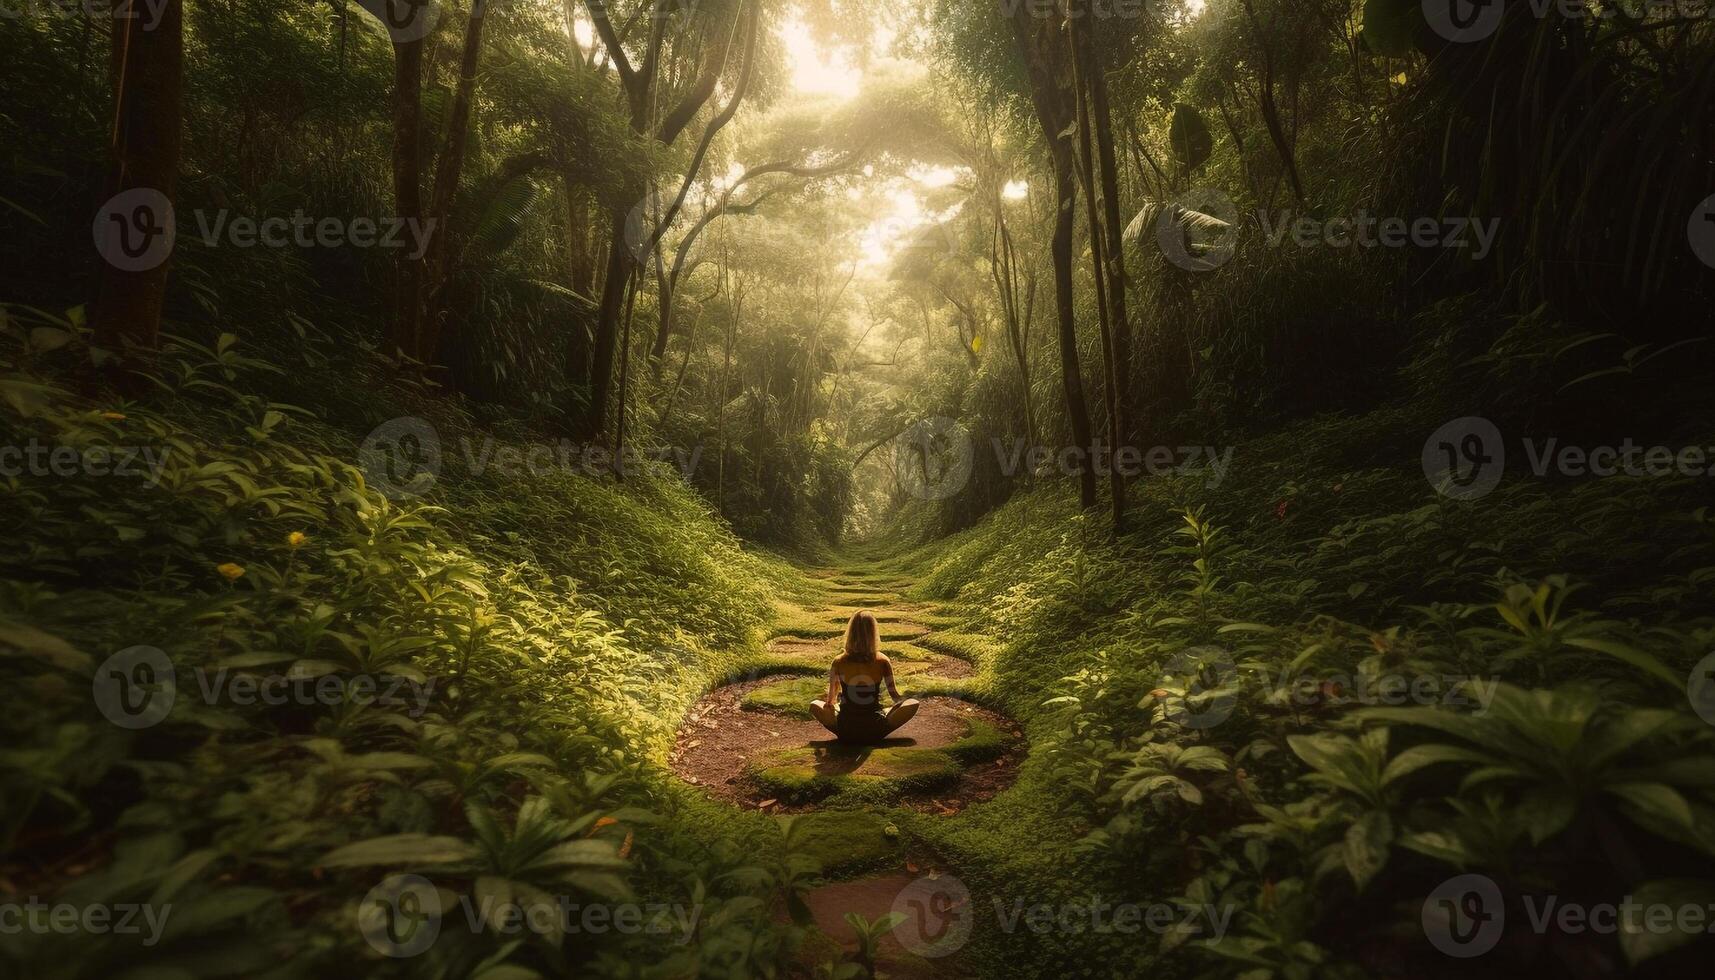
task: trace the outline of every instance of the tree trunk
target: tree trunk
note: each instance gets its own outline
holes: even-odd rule
[[[429,215],[432,226],[425,228],[430,242],[425,261],[428,295],[416,357],[424,363],[431,363],[437,355],[448,309],[449,254],[451,250],[450,218],[460,179],[468,138],[470,118],[488,0],[473,0],[462,54],[459,79],[455,93],[444,147],[437,165]]]
[[[395,43],[395,78],[392,156],[396,218],[403,221],[422,220],[421,184],[421,86],[423,42],[417,39]],[[394,311],[387,340],[389,353],[415,357],[422,313],[423,264],[421,258],[413,259],[406,250],[400,250],[395,259]]]
[[[134,191],[135,207],[128,204],[110,216],[109,240],[124,251],[101,268],[90,316],[98,348],[123,353],[127,348],[147,353],[157,347],[169,270],[170,240],[173,202],[180,156],[183,85],[183,37],[182,0],[168,0],[159,11],[159,21],[147,30],[139,0],[119,0],[113,22],[112,73],[115,108],[108,189],[110,197]],[[165,249],[159,261],[151,264],[151,251]]]
[[[566,199],[567,215],[567,234],[569,246],[568,266],[569,286],[574,293],[593,300],[596,275],[595,261],[590,248],[590,205],[576,181],[568,174],[563,176],[563,187]]]
[[[1073,19],[1071,32],[1077,77],[1080,83],[1081,150],[1085,158],[1085,177],[1092,236],[1092,257],[1095,264],[1108,373],[1110,429],[1113,456],[1109,461],[1115,535],[1123,533],[1125,526],[1125,477],[1117,463],[1117,452],[1129,439],[1130,332],[1126,287],[1123,227],[1118,197],[1118,172],[1105,77],[1088,33],[1086,17]]]
[[[1052,248],[1063,384],[1074,442],[1087,452],[1093,449],[1093,432],[1083,385],[1077,345],[1074,292],[1073,259],[1076,201],[1075,180],[1069,153],[1063,155],[1056,153],[1055,174],[1058,210]],[[1081,503],[1086,510],[1097,505],[1095,471],[1086,459],[1080,473]]]
[[[609,250],[601,298],[598,305],[596,327],[590,367],[590,399],[587,411],[575,434],[585,441],[599,440],[606,428],[607,406],[612,385],[614,364],[621,318],[625,299],[635,266],[626,237],[628,212],[620,206],[610,213]]]
[[[1067,134],[1076,122],[1065,84],[1070,75],[1061,57],[1063,46],[1059,40],[1063,22],[1058,16],[1038,17],[1023,4],[1013,4],[1010,10],[1016,41],[1028,71],[1033,102],[1052,157],[1057,207],[1052,249],[1063,385],[1073,439],[1086,454],[1093,449],[1092,427],[1082,381],[1077,344],[1073,267],[1076,208],[1076,185],[1072,153]],[[1086,457],[1080,472],[1080,499],[1085,510],[1097,504],[1095,474]],[[1006,0],[1001,1],[1002,12],[1008,9]]]
[[[587,11],[617,73],[628,101],[633,131],[640,136],[649,136],[664,148],[670,146],[716,91],[731,41],[705,64],[699,78],[681,103],[656,126],[655,95],[666,23],[666,0],[654,0],[651,33],[642,65],[634,68],[619,35],[610,21],[605,0],[584,0]],[[621,317],[631,279],[639,264],[632,257],[627,232],[629,207],[619,203],[610,214],[607,270],[598,306],[590,386],[590,401],[582,418],[574,428],[574,435],[585,440],[598,440],[605,431]],[[642,187],[628,187],[621,201],[641,201]]]

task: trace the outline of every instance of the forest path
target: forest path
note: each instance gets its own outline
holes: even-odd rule
[[[991,644],[986,637],[968,632],[939,605],[906,597],[914,582],[865,564],[811,571],[822,586],[815,597],[803,602],[779,602],[775,628],[763,657],[737,678],[711,691],[692,708],[678,734],[670,761],[674,773],[730,804],[793,816],[787,836],[792,849],[818,859],[825,882],[803,894],[810,920],[826,939],[805,952],[816,963],[841,950],[850,956],[862,945],[848,915],[872,923],[897,910],[907,919],[876,942],[877,965],[891,977],[959,976],[954,961],[917,955],[937,951],[947,910],[929,907],[944,865],[897,825],[898,809],[951,818],[972,803],[989,799],[1012,783],[1025,750],[1022,732],[1011,719],[968,700],[981,688],[980,664]],[[923,702],[917,715],[881,746],[843,747],[808,713],[809,701],[825,695],[828,665],[840,652],[846,622],[861,608],[874,613],[880,626],[882,650],[892,660],[901,694]]]

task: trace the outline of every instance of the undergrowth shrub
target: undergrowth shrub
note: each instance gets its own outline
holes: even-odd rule
[[[0,565],[0,685],[4,690],[0,820],[11,888],[65,902],[146,902],[172,911],[156,944],[116,934],[25,936],[0,956],[35,976],[106,976],[152,969],[188,976],[321,975],[359,963],[366,974],[479,974],[626,973],[667,959],[749,973],[784,955],[787,934],[769,924],[764,901],[796,873],[756,848],[713,849],[673,829],[661,813],[677,805],[658,775],[675,720],[704,686],[752,647],[776,589],[792,587],[784,565],[745,550],[676,475],[638,471],[624,485],[579,474],[448,476],[422,501],[391,501],[368,482],[356,449],[374,416],[425,411],[448,437],[477,429],[467,416],[407,391],[372,396],[338,424],[260,392],[306,382],[287,375],[333,372],[322,384],[351,385],[315,341],[286,364],[253,357],[229,334],[208,345],[175,337],[148,373],[150,393],[127,401],[76,396],[69,368],[86,355],[78,324],[24,311],[8,319],[0,394],[0,446],[59,448],[76,461],[149,449],[133,476],[96,475],[92,466],[4,477]],[[547,902],[552,894],[583,901],[680,903],[701,917],[674,945],[650,934],[503,933],[495,925],[468,929],[463,903]],[[445,935],[422,960],[389,962],[364,941],[365,893],[396,871],[422,875],[440,891]],[[127,706],[172,694],[170,714],[135,728],[112,723],[90,695],[115,681]],[[155,648],[173,679],[139,669],[136,648]]]

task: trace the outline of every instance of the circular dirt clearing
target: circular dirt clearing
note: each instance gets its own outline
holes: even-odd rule
[[[760,806],[773,812],[799,812],[831,805],[900,805],[926,812],[952,814],[975,802],[988,799],[1012,783],[1023,752],[1022,732],[1005,716],[954,698],[926,697],[917,715],[884,744],[859,748],[841,745],[818,722],[767,708],[746,709],[746,695],[783,682],[780,676],[718,688],[693,707],[677,737],[670,764],[675,774],[720,798],[743,806]],[[752,707],[767,703],[752,698]]]

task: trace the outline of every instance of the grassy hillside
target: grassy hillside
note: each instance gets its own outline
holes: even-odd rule
[[[0,444],[76,449],[0,482],[5,548],[0,560],[0,662],[4,733],[0,772],[7,891],[66,902],[170,905],[158,935],[55,934],[9,937],[0,958],[35,976],[327,975],[360,963],[365,974],[511,975],[497,965],[554,972],[626,972],[679,955],[725,963],[741,973],[778,955],[762,900],[786,872],[751,848],[714,848],[659,812],[672,803],[659,766],[684,706],[755,648],[775,596],[795,589],[795,572],[740,545],[674,472],[635,471],[624,484],[576,470],[471,471],[461,441],[489,435],[451,401],[384,383],[307,345],[292,359],[270,364],[224,336],[212,348],[177,340],[154,370],[155,391],[130,402],[87,401],[71,392],[80,343],[40,332],[11,338],[11,370],[0,382]],[[468,928],[460,900],[530,893],[531,888],[641,906],[698,905],[702,921],[672,937],[614,928],[565,938]],[[400,868],[427,878],[446,907],[443,938],[420,961],[383,959],[359,929],[360,901]],[[431,423],[445,448],[441,479],[419,499],[389,499],[359,448],[376,424],[409,415]],[[498,441],[525,451],[547,437],[513,429]]]
[[[925,596],[950,601],[1005,646],[994,652],[989,688],[1028,724],[1034,748],[1017,789],[955,826],[924,824],[974,887],[1001,900],[1208,903],[1233,915],[1226,934],[979,931],[987,966],[1112,974],[1116,963],[1158,972],[1168,965],[1237,976],[1391,975],[1403,956],[1424,965],[1423,903],[1440,882],[1470,871],[1498,881],[1515,921],[1525,921],[1524,897],[1619,903],[1627,894],[1704,903],[1715,897],[1715,729],[1695,714],[1687,680],[1715,637],[1715,535],[1704,477],[1669,476],[1547,482],[1515,471],[1487,498],[1463,503],[1437,494],[1417,467],[1398,467],[1439,422],[1417,407],[1352,418],[1323,418],[1238,447],[1225,482],[1194,474],[1139,484],[1136,530],[1116,543],[1056,484],[1021,494],[970,531],[914,549],[894,567],[923,577]],[[1628,962],[1668,976],[1697,968],[1693,933],[1594,936],[1511,930],[1499,953],[1477,961],[1442,960],[1444,974],[1500,976],[1561,962],[1577,976],[1622,972]]]

